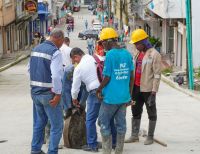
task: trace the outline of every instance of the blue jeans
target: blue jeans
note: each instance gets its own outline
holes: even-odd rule
[[[51,127],[50,134],[50,139],[48,151],[48,154],[57,154],[58,152],[58,145],[62,136],[63,126],[63,120],[62,107],[60,103],[55,107],[50,106],[49,101],[53,98],[53,94],[51,92],[47,92],[39,95],[36,95],[32,94],[33,106],[33,130],[32,145],[31,149],[32,153],[39,153],[41,150],[44,140],[44,130],[48,120],[49,119]]]
[[[88,45],[88,49],[89,55],[93,55],[93,45]]]
[[[66,111],[67,110],[70,108],[72,108],[72,99],[71,95],[72,79],[73,68],[74,69],[72,66],[70,66],[65,70],[62,82],[62,84],[63,82],[62,87],[61,104],[63,105],[63,109]],[[86,102],[88,95],[88,91],[87,93],[86,86],[83,84],[81,84],[80,91],[78,95],[78,100],[81,105],[85,107],[86,106]]]
[[[71,89],[69,90],[64,90],[67,88],[63,88],[61,99],[61,103],[63,107],[63,108],[65,111],[71,108],[72,108],[72,102],[71,93]],[[85,109],[86,104],[87,96],[88,98],[88,93],[86,89],[85,85],[81,85],[79,94],[78,95],[78,100],[81,106],[83,106]],[[65,85],[67,85],[66,83]]]
[[[87,139],[87,144],[92,148],[97,147],[97,139],[96,122],[99,114],[99,110],[102,103],[96,96],[96,90],[92,90],[89,94],[87,101],[87,105],[86,120]],[[115,145],[116,145],[116,138],[117,132],[116,134],[116,129],[114,121],[114,118],[112,118],[110,123],[111,127],[111,132],[113,137],[112,138],[112,144]]]
[[[87,99],[87,103],[86,120],[86,129],[87,133],[86,131],[87,137],[87,144],[92,148],[98,147],[97,146],[97,139],[96,122],[99,114],[99,110],[100,108],[101,102],[96,96],[96,90],[92,90],[89,94]]]
[[[110,136],[111,134],[111,124],[113,117],[114,119],[117,132],[117,134],[125,134],[126,132],[126,108],[125,104],[108,104],[104,102],[102,102],[99,113],[98,123],[100,127],[101,135],[104,136]]]

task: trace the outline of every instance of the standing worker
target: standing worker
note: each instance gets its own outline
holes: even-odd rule
[[[80,102],[78,102],[77,97],[78,99],[78,94],[80,90],[81,83],[84,83],[89,94],[87,100],[86,122],[87,140],[87,145],[86,145],[82,147],[84,151],[98,152],[97,136],[96,125],[96,121],[98,117],[101,104],[101,100],[98,99],[96,95],[96,91],[100,84],[97,73],[97,69],[96,62],[93,56],[84,53],[80,48],[73,48],[70,54],[71,59],[73,64],[79,64],[75,67],[73,75],[73,81],[71,90],[72,100],[74,105],[76,106],[80,106]],[[111,123],[111,127],[113,136],[115,136],[114,123],[114,122],[112,119]],[[115,137],[113,140],[113,149],[115,146]]]
[[[62,57],[59,49],[62,45],[64,40],[64,34],[62,30],[54,29],[50,35],[50,39],[45,41],[41,44],[35,47],[31,54],[30,61],[30,66],[29,70],[30,72],[30,76],[31,94],[33,102],[33,136],[32,141],[31,154],[41,154],[45,153],[41,150],[44,140],[44,130],[48,120],[50,121],[51,128],[50,135],[50,141],[48,150],[48,154],[58,154],[58,145],[60,141],[62,135],[63,125],[63,120],[62,107],[60,103],[61,94],[62,88],[62,83],[61,81],[63,74]]]
[[[148,135],[144,143],[145,145],[149,145],[153,143],[154,132],[156,125],[157,116],[156,103],[156,94],[158,91],[159,86],[161,77],[161,56],[158,51],[155,50],[152,46],[148,40],[148,36],[146,32],[142,29],[138,29],[134,31],[133,30],[130,43],[135,45],[138,51],[135,57],[136,66],[135,73],[134,81],[133,98],[136,103],[132,108],[132,130],[131,137],[127,140],[125,141],[126,143],[137,142],[139,141],[138,133],[139,133],[141,118],[143,110],[143,106],[145,102],[149,120],[149,124]]]
[[[104,98],[100,108],[99,115],[99,122],[102,138],[103,154],[111,154],[112,146],[111,124],[111,120],[114,118],[116,126],[117,132],[117,141],[115,150],[115,154],[122,154],[123,151],[124,141],[126,130],[126,107],[131,101],[131,96],[133,85],[133,66],[132,57],[130,53],[125,49],[119,47],[117,43],[118,35],[116,31],[112,28],[104,28],[100,34],[100,40],[104,48],[107,52],[103,72],[104,78],[96,93],[98,98],[100,99]]]
[[[64,42],[60,49],[62,56],[63,67],[67,67],[71,65],[72,64],[70,56],[70,53],[72,48],[68,46],[70,45],[70,39],[67,37],[65,37],[64,40]]]

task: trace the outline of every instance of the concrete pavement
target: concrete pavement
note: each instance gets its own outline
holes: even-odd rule
[[[199,134],[200,126],[200,111],[199,113],[200,106],[200,102],[197,100],[177,90],[172,88],[165,83],[161,82],[160,90],[157,96],[158,122],[155,133],[155,137],[161,141],[165,142],[168,146],[164,147],[156,143],[147,147],[143,145],[144,138],[140,136],[140,142],[138,143],[125,144],[124,150],[124,154],[171,154],[200,154],[200,132]],[[0,115],[0,153],[5,154],[26,154],[30,153],[30,147],[32,135],[32,103],[29,90],[30,91],[28,78],[27,67],[28,60],[26,60],[0,73],[0,96],[1,100]],[[78,32],[85,28],[83,23],[85,18],[92,19],[86,10],[82,10],[81,13],[75,15],[76,24],[75,31],[71,36],[71,47],[79,46],[86,51],[86,41],[80,40],[77,37]],[[64,149],[59,150],[59,154],[86,154],[88,153],[81,150],[77,150],[64,148]],[[131,122],[131,117],[130,106],[127,110],[127,138],[130,134]],[[144,112],[142,120],[141,128],[147,130],[148,122],[146,111],[144,107]],[[45,152],[47,149],[46,144],[43,148]],[[2,144],[1,140],[8,140]],[[99,140],[101,140],[99,131],[98,129]]]

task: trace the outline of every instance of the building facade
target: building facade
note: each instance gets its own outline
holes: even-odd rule
[[[1,7],[0,14],[0,57],[2,57],[4,53],[5,54],[10,53],[14,51],[14,42],[13,38],[14,38],[15,25],[14,20],[15,22],[15,4],[14,0],[1,0],[0,3],[0,9]]]
[[[191,11],[192,17],[192,39],[193,55],[193,64],[195,68],[200,67],[200,51],[199,49],[200,31],[199,27],[200,23],[199,13],[200,11],[199,12],[200,5],[200,1],[195,0],[191,0],[191,9],[192,13]]]
[[[137,1],[139,0],[133,0],[131,6],[129,13],[129,14],[133,15],[131,20],[131,16],[129,16],[129,21],[133,21],[132,22],[131,26],[132,30],[139,28],[143,28],[147,32],[150,37],[154,37],[160,39],[162,43],[162,45],[160,51],[163,54],[168,56],[169,58],[168,64],[173,65],[182,70],[185,70],[187,65],[186,57],[187,53],[186,42],[185,15],[185,1],[183,0],[175,0],[171,1],[165,0],[155,0],[149,1],[143,0]]]
[[[16,29],[15,46],[15,50],[23,50],[29,47],[31,44],[34,37],[34,32],[36,31],[36,27],[37,9],[37,0],[17,0],[16,3],[17,1],[16,8],[17,6],[16,13],[16,18],[15,23]]]

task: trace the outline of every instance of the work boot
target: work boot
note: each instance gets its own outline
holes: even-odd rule
[[[149,124],[148,135],[144,143],[144,145],[148,145],[153,144],[154,140],[153,140],[155,128],[156,126],[156,121],[153,121],[149,120]]]
[[[139,137],[138,133],[139,135],[140,125],[141,119],[136,119],[132,118],[132,130],[131,135],[126,141],[125,139],[125,143],[139,142]]]
[[[125,134],[117,134],[117,139],[115,151],[115,154],[122,154],[124,145]]]
[[[112,139],[111,135],[109,136],[102,136],[102,144],[103,154],[111,154],[112,148]]]

